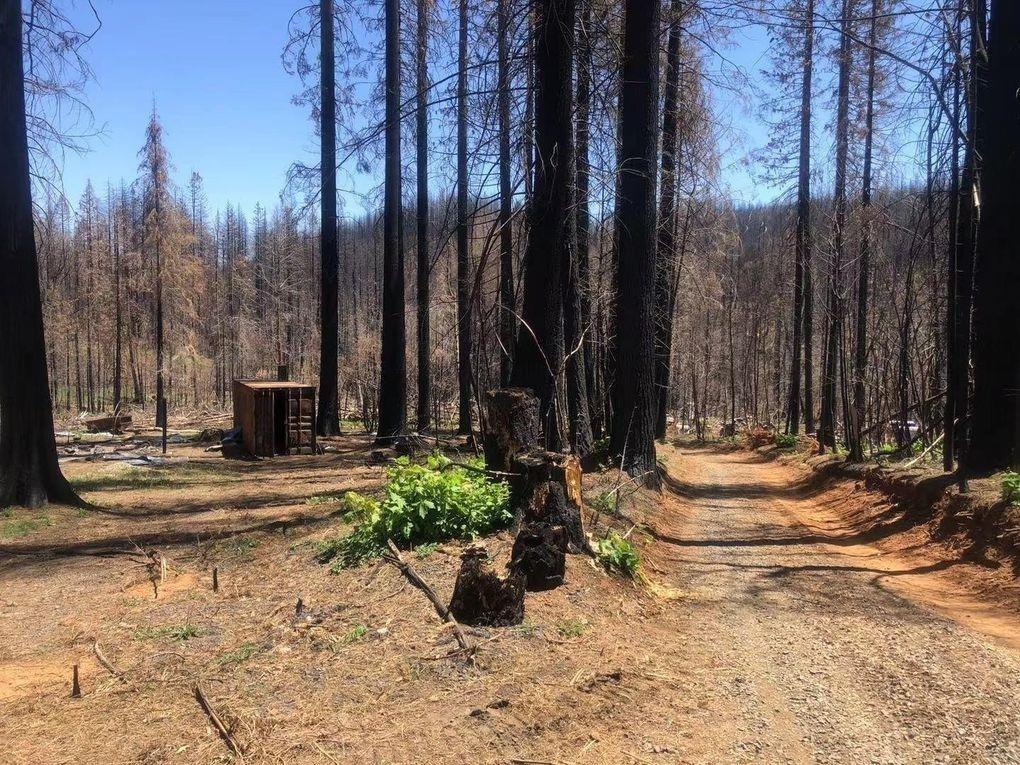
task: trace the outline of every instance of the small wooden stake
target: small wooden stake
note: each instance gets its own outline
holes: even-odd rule
[[[214,592],[218,592],[219,585],[218,580],[218,568],[214,566],[212,573],[212,586]]]
[[[81,691],[79,683],[79,664],[73,664],[72,681],[72,685],[71,698],[81,698]]]

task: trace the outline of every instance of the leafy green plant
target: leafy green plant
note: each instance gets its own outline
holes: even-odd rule
[[[171,625],[155,627],[145,627],[138,629],[135,633],[135,639],[162,639],[177,642],[183,642],[203,634],[203,630],[199,627],[191,624],[186,624],[182,625]]]
[[[630,577],[634,577],[640,564],[640,557],[633,543],[621,536],[613,530],[605,537],[596,541],[595,546],[596,556],[599,562],[607,569],[622,573]]]
[[[788,433],[778,433],[775,438],[775,442],[776,446],[782,449],[790,449],[796,447],[798,442],[796,434]]]
[[[363,637],[367,634],[368,630],[367,626],[363,625],[357,625],[336,640],[339,645],[348,645],[355,642]]]
[[[328,540],[320,544],[317,557],[320,562],[332,561],[334,570],[351,567],[379,554],[389,538],[401,546],[425,545],[453,539],[468,539],[505,526],[513,519],[509,507],[509,489],[505,482],[490,481],[483,472],[484,463],[480,460],[471,461],[463,468],[439,453],[428,458],[424,464],[416,463],[405,457],[399,458],[388,472],[388,482],[381,501],[352,492],[345,495],[349,519],[355,523],[355,529],[344,537]]]
[[[1002,491],[1003,499],[1012,504],[1020,504],[1020,473],[1008,471],[1003,475],[1002,482]]]

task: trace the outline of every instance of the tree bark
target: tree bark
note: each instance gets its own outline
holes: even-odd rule
[[[623,457],[623,466],[632,476],[641,476],[646,483],[657,483],[654,440],[656,403],[655,388],[654,323],[655,279],[657,139],[658,119],[658,60],[659,0],[626,0],[619,102],[618,196],[616,210],[615,247],[616,307],[615,356],[617,372],[613,385],[613,419],[609,450]]]
[[[377,444],[390,444],[400,439],[406,431],[406,333],[404,309],[404,261],[402,227],[400,139],[400,0],[385,0],[385,58],[386,98],[383,260],[382,332]]]
[[[973,352],[974,388],[970,444],[965,459],[968,470],[983,471],[1020,467],[1020,342],[1015,313],[1016,296],[1020,293],[1020,259],[1016,250],[1020,241],[1020,199],[1014,187],[1020,174],[1020,103],[1016,97],[1020,84],[1020,5],[1013,0],[991,0],[989,21],[987,80],[978,103],[978,119],[985,121],[978,133],[978,153],[982,158],[978,198],[981,206],[974,288],[974,333]]]
[[[853,391],[853,416],[848,426],[851,436],[849,440],[850,460],[856,462],[863,461],[862,429],[866,413],[865,382],[867,359],[867,325],[871,246],[871,220],[872,168],[877,29],[879,7],[877,2],[873,0],[869,36],[867,85],[861,208],[861,241],[857,293],[857,307],[855,337],[855,353]]]
[[[530,234],[524,260],[524,282],[521,325],[518,331],[511,383],[516,386],[529,388],[539,397],[546,448],[558,449],[562,443],[557,387],[558,373],[564,354],[562,272],[569,258],[572,227],[569,220],[573,170],[572,85],[572,52],[574,32],[574,0],[541,0],[535,4],[535,146],[537,153],[532,197],[529,204]]]
[[[21,3],[17,0],[0,0],[0,189],[0,303],[0,421],[0,507],[15,505],[38,507],[49,501],[82,504],[59,469],[53,430],[52,406],[49,389],[36,244],[34,232],[25,105]]]
[[[667,50],[665,87],[662,124],[661,187],[657,241],[655,349],[656,369],[655,379],[657,402],[655,437],[661,439],[666,436],[666,421],[670,395],[674,301],[672,294],[676,264],[677,186],[678,182],[676,154],[678,150],[677,134],[679,91],[679,64],[681,0],[671,0]]]
[[[422,432],[428,429],[431,421],[431,358],[430,319],[430,272],[428,164],[428,24],[429,0],[417,0],[417,38],[416,63],[417,97],[416,112],[417,192],[416,206],[417,210],[417,338],[417,431]]]
[[[458,434],[465,435],[472,433],[471,398],[472,371],[471,366],[472,335],[470,303],[472,288],[469,248],[467,136],[467,78],[468,0],[459,0],[459,42],[457,96],[458,112],[457,125],[457,277],[458,359]]]
[[[510,118],[510,65],[509,46],[510,0],[497,0],[497,16],[498,74],[499,164],[500,202],[499,217],[500,235],[499,310],[500,354],[500,380],[502,385],[509,385],[512,368],[512,355],[516,322],[514,314],[515,306],[511,217],[513,200],[512,194]]]
[[[812,356],[811,295],[809,285],[809,276],[811,248],[810,213],[810,170],[812,81],[814,50],[814,0],[807,0],[804,23],[804,44],[803,51],[798,169],[797,212],[795,243],[795,271],[793,333],[787,428],[788,433],[796,434],[800,427],[802,344],[805,381],[805,422],[807,431],[813,429],[811,388],[813,383],[811,374]]]
[[[320,350],[317,433],[323,436],[336,435],[339,431],[338,394],[338,360],[339,262],[337,208],[335,62],[333,24],[333,0],[320,0],[320,86],[321,90],[320,131],[321,226],[320,234],[321,282],[320,325]]]

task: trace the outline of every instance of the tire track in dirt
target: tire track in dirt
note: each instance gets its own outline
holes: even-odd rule
[[[852,763],[1020,763],[1020,655],[1011,647],[946,616],[924,600],[930,592],[946,594],[952,583],[938,572],[944,566],[908,563],[831,530],[832,512],[797,489],[794,470],[743,452],[665,449],[670,487],[658,514],[651,519],[661,543],[649,549],[650,561],[689,593],[687,623],[692,695],[691,739],[703,741],[683,762]],[[946,595],[940,608],[963,597]]]

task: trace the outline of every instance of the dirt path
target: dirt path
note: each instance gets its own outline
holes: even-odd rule
[[[695,711],[690,732],[712,744],[694,758],[697,762],[842,763],[1020,763],[1020,653],[1002,641],[945,616],[948,611],[965,620],[982,611],[957,593],[944,564],[906,563],[841,533],[834,515],[824,502],[796,488],[796,471],[743,452],[692,451],[667,458],[671,473],[684,479],[671,482],[675,516],[659,518],[656,566],[663,572],[675,572],[690,595],[688,654],[695,683],[681,692],[693,695]],[[1009,620],[1003,617],[987,631],[999,632]]]

